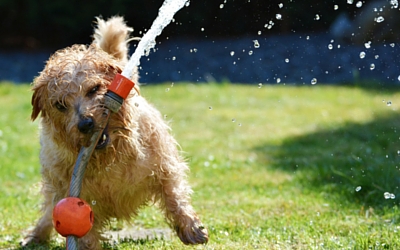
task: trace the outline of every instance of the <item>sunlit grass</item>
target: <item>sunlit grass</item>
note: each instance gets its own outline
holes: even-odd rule
[[[397,236],[400,229],[398,205],[400,176],[398,166],[400,143],[397,128],[399,124],[400,92],[396,89],[385,90],[338,86],[273,86],[214,84],[202,85],[186,84],[142,86],[142,94],[159,108],[166,119],[170,120],[173,131],[191,165],[190,180],[194,189],[193,204],[210,231],[210,241],[206,249],[391,249],[400,249],[400,241]],[[30,109],[30,98],[29,87],[0,84],[0,103],[3,111],[0,117],[0,155],[2,160],[0,170],[1,193],[0,200],[0,248],[16,248],[24,230],[33,225],[39,214],[40,197],[38,191],[39,174],[37,124],[29,122]],[[181,249],[185,246],[176,238],[161,240],[122,240],[116,245],[104,245],[113,249]],[[148,228],[167,227],[161,215],[156,208],[145,208],[135,220],[135,224]],[[384,197],[385,192],[394,195],[394,199]],[[59,243],[52,242],[52,247],[58,247]]]

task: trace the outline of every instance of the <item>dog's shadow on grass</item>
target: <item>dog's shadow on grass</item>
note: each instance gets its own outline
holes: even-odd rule
[[[362,205],[376,207],[393,206],[400,197],[400,191],[398,187],[400,183],[400,113],[393,112],[392,114],[378,116],[371,122],[362,124],[350,123],[334,130],[323,130],[310,134],[288,138],[280,146],[262,145],[255,149],[264,160],[268,161],[267,166],[292,173],[295,179],[300,182],[303,189],[312,192],[325,195],[329,198],[335,197],[341,200],[345,199],[349,202],[356,202]]]

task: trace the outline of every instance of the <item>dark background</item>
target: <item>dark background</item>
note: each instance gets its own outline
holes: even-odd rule
[[[345,12],[352,18],[358,9],[355,4],[347,4],[346,0],[334,1],[296,0],[191,0],[189,5],[178,12],[175,17],[177,21],[166,28],[159,39],[182,37],[193,39],[200,38],[234,38],[257,34],[261,30],[264,36],[297,32],[319,32],[328,29],[330,25],[339,14]],[[140,31],[144,31],[150,27],[157,14],[159,8],[164,0],[98,0],[94,1],[76,0],[0,0],[0,49],[38,49],[49,48],[54,49],[77,43],[89,44],[93,28],[95,16],[109,17],[113,15],[123,15],[130,26],[134,28],[133,36],[141,36]],[[263,26],[273,19],[275,26],[269,30]],[[283,16],[282,20],[276,20],[275,16],[278,12]],[[320,21],[315,21],[315,14],[320,15]],[[339,10],[332,9],[335,4],[339,6]],[[278,7],[281,2],[284,8]],[[224,8],[220,8],[220,4],[224,4]]]
[[[310,0],[190,0],[189,6],[182,9],[175,15],[175,21],[166,27],[157,39],[156,53],[152,52],[148,57],[141,59],[140,66],[141,83],[146,84],[169,82],[224,82],[256,84],[263,83],[280,83],[309,84],[315,78],[320,83],[344,83],[359,84],[370,83],[400,85],[400,8],[388,0],[326,0],[322,1]],[[29,83],[39,74],[49,56],[57,50],[75,44],[90,44],[96,16],[106,18],[116,15],[124,16],[128,25],[134,28],[133,36],[142,37],[156,17],[164,0],[54,0],[0,0],[0,79],[17,83]],[[130,42],[130,55],[138,42]],[[384,17],[384,22],[376,22],[376,17]],[[271,21],[275,24],[270,30],[266,27]],[[373,42],[369,49],[365,47],[365,42]],[[260,45],[257,49],[253,43],[256,39]],[[281,21],[276,18],[277,14],[283,15]],[[359,53],[365,53],[365,57],[361,58]],[[343,15],[347,16],[343,22]]]

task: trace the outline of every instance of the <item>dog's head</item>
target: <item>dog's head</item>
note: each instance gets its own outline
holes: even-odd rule
[[[94,43],[88,47],[83,45],[76,45],[56,52],[48,61],[44,69],[38,77],[34,80],[33,89],[32,104],[33,108],[31,117],[34,121],[41,113],[43,129],[47,129],[43,133],[55,133],[52,136],[56,142],[67,146],[72,150],[78,149],[82,146],[86,146],[93,131],[98,128],[99,124],[105,116],[104,95],[107,91],[107,87],[111,82],[116,74],[122,71],[123,63],[112,56],[105,52]],[[106,128],[97,146],[98,149],[106,147],[110,140],[110,137]]]
[[[97,17],[97,27],[94,32],[94,40],[91,46],[75,45],[58,51],[50,57],[44,69],[34,81],[33,88],[32,104],[33,108],[31,116],[33,121],[41,114],[42,133],[48,134],[59,146],[66,146],[73,151],[79,151],[80,146],[87,146],[93,130],[98,129],[105,115],[104,98],[107,88],[117,73],[121,73],[123,67],[127,60],[128,45],[131,29],[125,23],[122,17],[113,17],[105,21]],[[109,130],[110,126],[123,128],[126,123],[123,113],[127,110],[124,104],[118,114],[113,114],[109,124],[105,129],[97,147],[98,149],[103,148],[110,144],[112,137]],[[137,78],[132,80],[137,84]]]

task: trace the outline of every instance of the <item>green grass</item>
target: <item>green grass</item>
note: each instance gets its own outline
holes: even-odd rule
[[[173,133],[180,143],[191,166],[190,181],[194,189],[193,204],[209,230],[210,240],[207,249],[400,249],[400,214],[398,206],[400,197],[400,174],[399,170],[400,148],[400,89],[384,90],[343,86],[271,86],[231,85],[227,84],[213,85],[174,84],[142,87],[142,94],[159,108],[168,120],[172,121]],[[19,86],[2,83],[0,87],[0,104],[2,111],[0,118],[0,248],[18,248],[18,243],[24,233],[38,218],[41,199],[38,188],[40,179],[38,157],[39,146],[37,124],[29,122],[31,94],[27,85]],[[118,245],[104,245],[110,249],[183,249],[184,245],[176,238],[164,240],[121,240]],[[145,228],[167,227],[161,215],[156,208],[145,208],[133,223]],[[52,249],[60,249],[64,244],[53,241]],[[395,199],[384,199],[385,191],[395,195]]]

